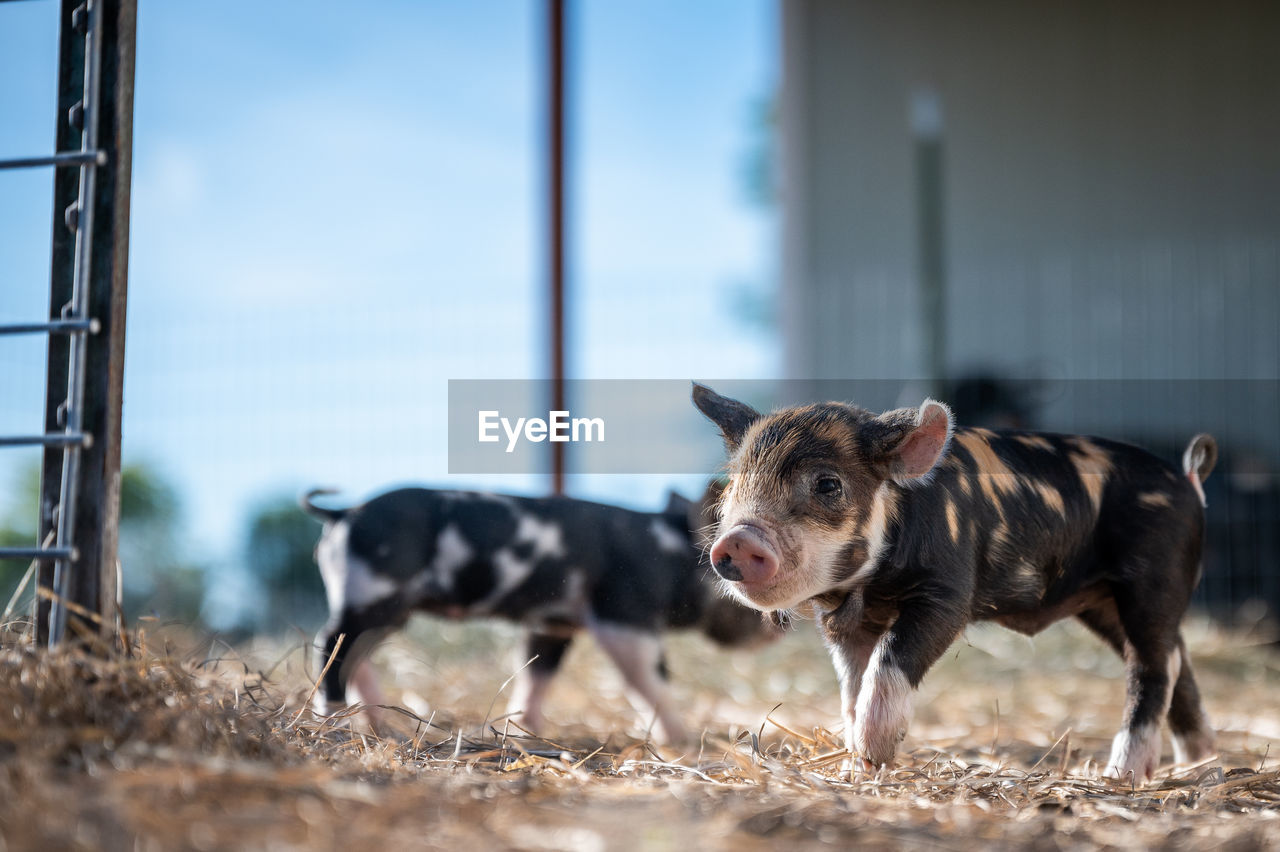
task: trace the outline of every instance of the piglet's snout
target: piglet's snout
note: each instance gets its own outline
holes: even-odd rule
[[[769,580],[778,572],[779,563],[777,555],[759,528],[748,524],[738,524],[721,536],[713,545],[710,554],[711,562],[717,574],[726,580],[756,584]]]

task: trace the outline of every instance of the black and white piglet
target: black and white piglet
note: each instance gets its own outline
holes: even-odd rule
[[[536,731],[543,726],[542,703],[550,681],[577,630],[588,630],[622,673],[627,683],[656,713],[656,734],[670,743],[686,740],[685,728],[667,689],[661,635],[668,628],[695,628],[722,646],[745,646],[779,633],[756,612],[721,594],[694,532],[706,523],[698,506],[674,493],[664,512],[646,513],[565,497],[532,498],[483,493],[407,488],[388,492],[350,509],[325,508],[312,501],[325,491],[312,491],[300,498],[303,509],[326,523],[315,553],[325,586],[331,616],[317,639],[321,663],[335,657],[318,693],[318,708],[328,713],[345,702],[348,684],[366,704],[384,703],[365,658],[377,641],[418,611],[451,618],[501,618],[527,626],[523,659],[537,658],[519,673],[510,708],[524,727]]]
[[[1128,705],[1105,772],[1120,777],[1149,778],[1159,761],[1161,720],[1170,722],[1176,761],[1197,761],[1215,749],[1179,626],[1199,574],[1204,521],[1202,484],[1216,461],[1215,443],[1207,434],[1192,439],[1179,469],[1134,446],[1096,438],[1020,431],[955,428],[948,407],[934,401],[877,415],[853,405],[831,403],[784,409],[767,415],[696,384],[692,400],[720,428],[728,449],[730,482],[723,497],[711,560],[728,587],[746,604],[767,611],[815,608],[839,677],[848,749],[874,766],[891,761],[910,721],[912,695],[926,672],[971,621],[990,620],[1030,635],[1065,617],[1075,616],[1125,658]]]

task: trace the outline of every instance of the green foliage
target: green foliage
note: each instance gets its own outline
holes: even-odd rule
[[[777,97],[771,94],[754,100],[750,105],[748,124],[749,142],[740,167],[740,185],[748,202],[762,209],[771,209],[775,207],[779,199],[778,156],[777,136],[779,131]]]
[[[0,560],[0,610],[4,607],[27,569],[29,562],[25,560]],[[0,547],[29,547],[34,545],[34,536],[0,523]]]
[[[176,491],[155,466],[145,463],[124,465],[121,472],[121,498],[118,557],[122,566],[124,610],[128,618],[154,613],[164,618],[190,622],[198,620],[204,597],[203,569],[185,560],[181,538],[181,503]],[[36,460],[20,472],[7,517],[0,519],[0,546],[35,546],[36,542],[41,470]],[[29,561],[0,560],[0,594],[6,601],[29,566]]]
[[[8,500],[9,508],[8,513],[0,519],[0,547],[32,547],[36,545],[36,528],[40,473],[38,455],[35,464],[22,467],[17,477],[16,485]],[[29,560],[0,560],[0,610],[7,603],[10,596],[29,566]]]
[[[176,520],[180,513],[180,502],[174,489],[153,468],[140,464],[123,466],[121,473],[121,493],[120,520],[122,525],[143,524],[149,525]]]
[[[771,94],[754,99],[749,106],[746,149],[739,162],[739,187],[747,203],[762,211],[774,212],[780,199],[778,149],[778,104],[776,95]],[[722,297],[732,315],[747,328],[770,335],[778,334],[778,289],[771,273],[760,279],[736,280],[723,287]]]
[[[730,312],[743,326],[752,330],[771,334],[778,332],[778,295],[777,290],[766,286],[762,281],[739,280],[729,284],[722,289],[722,297],[727,304]]]
[[[124,466],[121,473],[121,497],[118,553],[123,577],[122,601],[127,620],[145,616],[192,624],[199,623],[205,602],[207,567],[191,560],[183,533],[182,502],[175,488],[154,465],[138,463]],[[313,631],[327,615],[323,586],[312,557],[321,526],[298,508],[290,496],[267,498],[251,512],[245,534],[244,562],[259,593],[256,599],[243,601],[239,611],[242,619],[257,612],[261,631],[277,632],[297,626]],[[35,546],[40,484],[39,460],[20,472],[6,515],[0,517],[0,546]],[[4,606],[30,564],[24,560],[4,560],[0,562],[0,607]]]
[[[14,490],[10,496],[8,513],[0,519],[0,547],[36,547],[40,476],[39,457],[33,463],[22,467],[18,475]],[[29,560],[0,560],[0,610],[5,605],[30,565]]]
[[[323,585],[313,558],[313,551],[321,530],[320,524],[300,510],[292,497],[281,496],[266,500],[252,513],[247,531],[245,560],[253,577],[265,592],[264,631],[275,632],[297,626],[309,630],[317,628],[327,613]]]

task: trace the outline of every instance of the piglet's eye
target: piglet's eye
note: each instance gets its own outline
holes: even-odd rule
[[[834,496],[841,493],[842,487],[840,480],[834,477],[821,477],[815,482],[814,489],[815,493],[824,496]]]

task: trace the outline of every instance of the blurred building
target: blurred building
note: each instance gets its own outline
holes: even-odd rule
[[[1276,473],[1280,465],[1280,78],[1280,5],[1267,2],[1175,3],[865,2],[861,0],[783,0],[781,118],[784,219],[782,304],[787,374],[801,385],[829,378],[915,379],[939,393],[966,374],[1030,380],[1038,397],[1028,409],[1036,426],[1122,436],[1176,454],[1195,431],[1213,430],[1223,444],[1224,460],[1210,497],[1219,571],[1205,585],[1239,573],[1220,594],[1234,604],[1259,595],[1279,608]]]

